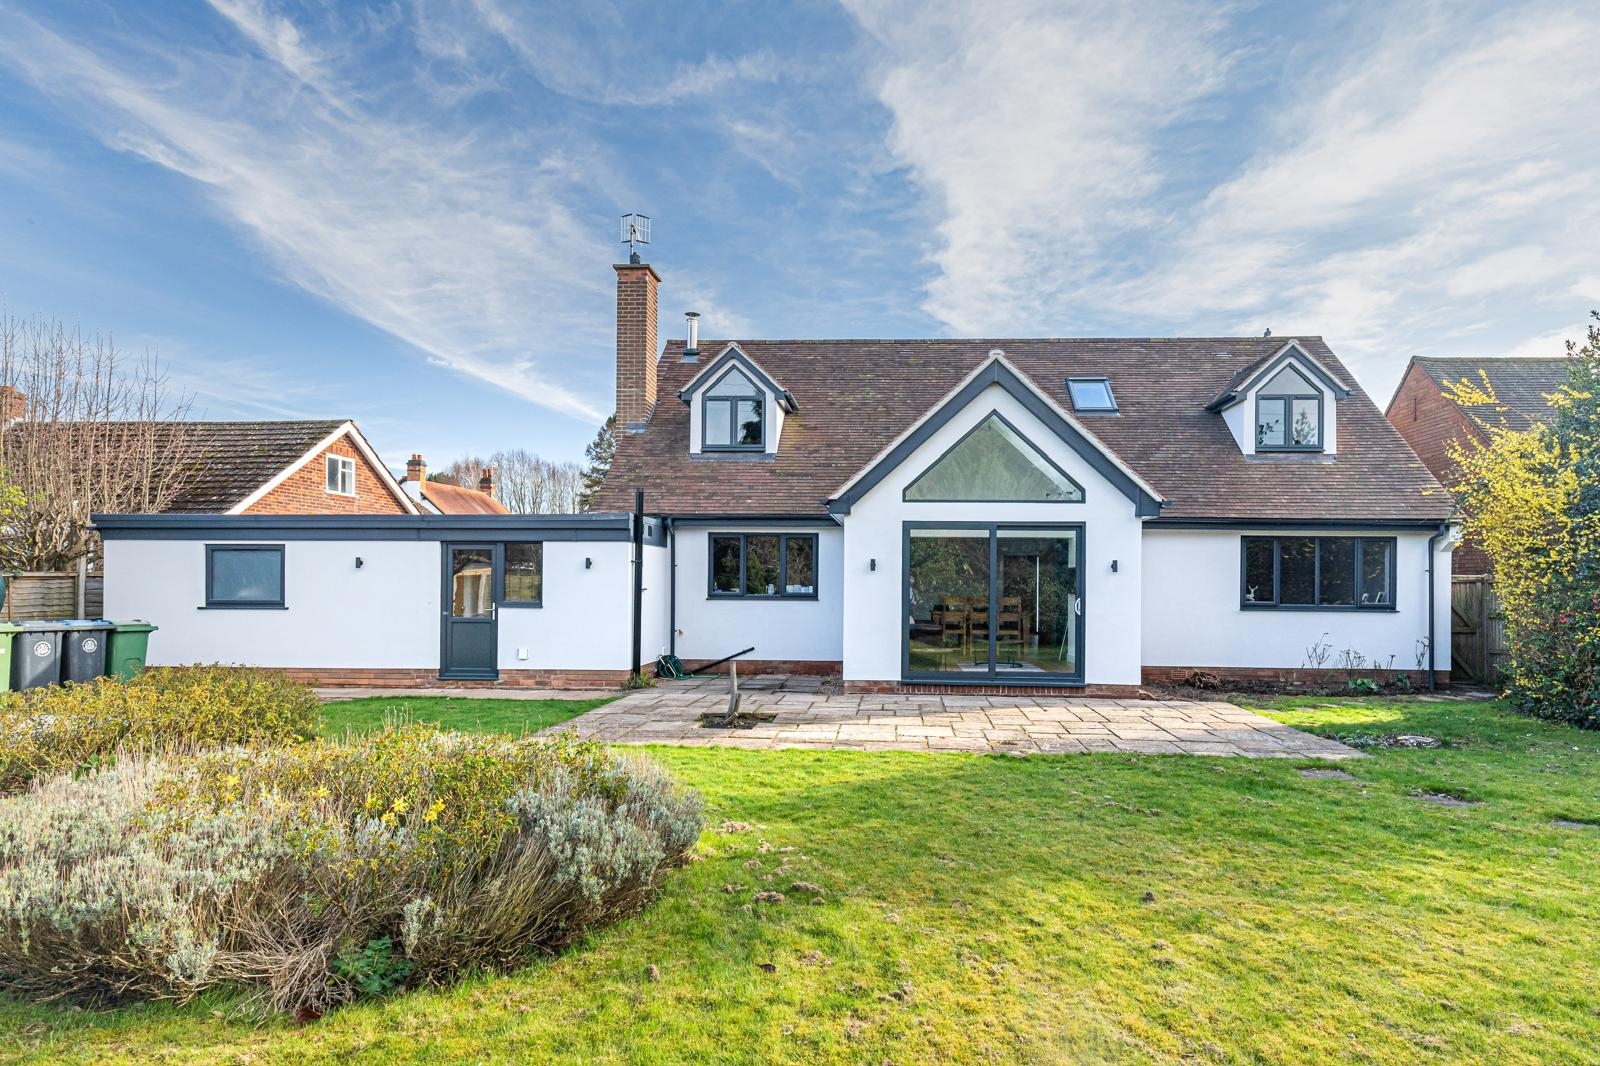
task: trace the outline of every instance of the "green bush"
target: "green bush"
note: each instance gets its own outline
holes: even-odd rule
[[[66,996],[96,1000],[190,996],[219,985],[242,986],[276,1009],[317,1011],[402,986],[440,983],[466,969],[507,967],[568,943],[591,925],[631,913],[653,897],[664,869],[680,861],[700,836],[700,803],[653,766],[568,740],[509,739],[394,727],[351,740],[155,757],[132,755],[78,778],[61,774],[0,803],[0,984],[35,998]]]
[[[312,736],[321,712],[316,694],[277,672],[217,666],[150,668],[131,680],[101,679],[91,683],[0,693],[0,792],[15,792],[38,776],[107,763],[123,748],[151,751],[181,751],[226,744],[271,743]]]

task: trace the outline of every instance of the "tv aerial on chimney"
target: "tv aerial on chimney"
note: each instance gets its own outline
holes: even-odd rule
[[[641,261],[637,246],[650,244],[651,234],[651,217],[629,212],[621,217],[621,243],[629,244],[630,250],[629,262],[638,265]]]

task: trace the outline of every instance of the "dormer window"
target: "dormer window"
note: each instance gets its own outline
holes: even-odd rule
[[[1256,393],[1256,451],[1323,451],[1322,415],[1323,411],[1323,394],[1293,365],[1285,365]]]
[[[703,447],[707,450],[763,450],[765,445],[765,401],[763,391],[738,367],[732,367],[703,393]]]

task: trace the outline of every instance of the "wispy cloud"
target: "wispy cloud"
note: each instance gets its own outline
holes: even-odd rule
[[[495,0],[473,0],[471,5],[486,28],[510,46],[543,84],[557,92],[600,105],[666,106],[706,97],[740,83],[773,82],[781,65],[767,49],[732,58],[710,54],[696,62],[680,62],[667,71],[668,60],[659,37],[614,5],[603,0],[537,11]]]
[[[1600,149],[1589,128],[1600,107],[1600,73],[1579,43],[1600,34],[1598,13],[1569,5],[1412,4],[1330,9],[1311,19],[1359,47],[1258,37],[1251,8],[1195,10],[1175,0],[1064,7],[1014,0],[977,6],[845,0],[883,49],[876,92],[895,117],[889,147],[924,191],[934,234],[925,308],[953,332],[1034,332],[1070,329],[1085,315],[1142,330],[1324,332],[1368,376],[1392,383],[1405,356],[1482,338],[1487,320],[1506,345],[1530,334],[1524,320],[1571,321],[1572,278],[1597,276],[1600,251],[1590,237],[1600,220]],[[1197,152],[1195,126],[1215,135]]]
[[[1163,0],[1062,5],[1034,0],[998,0],[980,5],[916,0],[846,0],[846,5],[883,48],[876,91],[894,116],[889,148],[925,191],[934,217],[932,259],[938,273],[929,286],[925,309],[955,332],[1006,332],[1046,320],[1060,321],[1059,309],[1074,291],[1096,279],[1123,231],[1150,223],[1150,199],[1164,183],[1155,141],[1163,128],[1182,119],[1219,84],[1228,62],[1216,39],[1225,22],[1210,5]]]
[[[559,138],[484,136],[466,124],[445,131],[413,116],[391,115],[370,101],[381,94],[347,84],[327,50],[308,43],[286,17],[253,0],[214,0],[217,9],[265,58],[169,50],[131,39],[93,51],[16,11],[7,11],[0,60],[81,118],[107,143],[198,181],[224,215],[253,234],[292,282],[419,348],[433,361],[554,411],[588,421],[599,420],[602,405],[576,390],[554,364],[577,344],[606,350],[609,330],[604,314],[607,251],[567,205],[580,170]]]

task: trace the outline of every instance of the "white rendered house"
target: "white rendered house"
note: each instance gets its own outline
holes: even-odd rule
[[[632,668],[635,627],[645,661],[667,651],[693,665],[741,652],[748,669],[839,673],[854,690],[1038,688],[1119,694],[1202,670],[1239,678],[1336,667],[1346,655],[1424,680],[1449,673],[1450,499],[1320,338],[727,341],[678,341],[655,347],[658,275],[647,264],[618,265],[618,450],[595,515],[332,517],[104,516],[107,612],[156,622],[155,662],[234,661],[295,669],[324,682],[425,684],[456,679],[505,684],[611,684]]]

